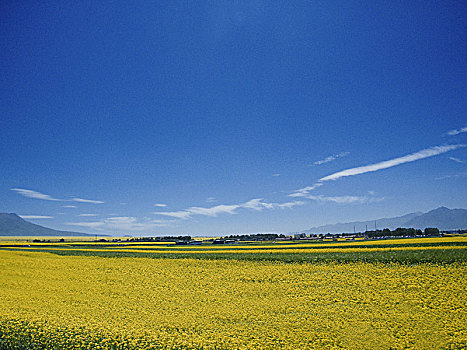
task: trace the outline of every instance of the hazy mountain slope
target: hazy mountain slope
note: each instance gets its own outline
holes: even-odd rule
[[[330,224],[311,228],[302,232],[311,233],[339,233],[348,232],[346,233],[354,232],[354,225],[356,232],[365,231],[367,227],[369,231],[370,230],[374,230],[375,224],[375,220],[377,229],[387,228],[394,229],[402,226],[408,221],[422,214],[421,211],[417,213],[411,213],[403,216],[390,218],[382,218],[374,220],[364,221],[359,221],[343,223]]]
[[[75,232],[61,231],[48,228],[35,224],[26,221],[20,217],[16,214],[12,213],[0,213],[0,236],[88,236],[89,234]]]
[[[332,224],[320,226],[311,228],[302,232],[315,234],[326,233],[341,233],[345,232],[350,233],[354,231],[354,225],[356,232],[362,232],[366,230],[375,230],[375,220],[377,229],[381,229],[385,228],[394,229],[398,227],[411,227],[423,229],[427,227],[436,227],[442,230],[454,230],[467,228],[467,209],[450,209],[441,207],[426,213],[417,212],[398,217],[388,218],[382,218],[374,220]]]
[[[441,207],[414,218],[408,221],[406,225],[408,227],[420,228],[433,227],[437,227],[443,230],[452,230],[463,229],[467,228],[467,209],[449,209],[445,207]]]

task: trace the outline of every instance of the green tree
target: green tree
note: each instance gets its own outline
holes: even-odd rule
[[[430,228],[425,228],[424,232],[426,236],[427,235],[439,235],[439,229],[437,228],[432,228],[428,227]]]

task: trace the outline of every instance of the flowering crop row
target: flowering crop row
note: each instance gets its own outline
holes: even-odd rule
[[[154,248],[150,249],[105,249],[85,248],[81,249],[75,248],[56,248],[54,247],[46,249],[49,251],[76,251],[99,252],[116,252],[139,253],[154,253],[161,252],[175,254],[179,253],[194,254],[204,254],[231,253],[235,254],[248,253],[293,253],[297,254],[304,253],[326,253],[338,251],[344,253],[369,252],[407,251],[414,250],[466,250],[467,246],[440,246],[414,247],[407,246],[403,247],[392,247],[376,248],[370,247],[360,248],[341,248],[337,249],[333,248],[317,249],[245,249],[238,247],[235,249],[225,249],[205,250],[194,249],[190,250],[172,249],[171,250]],[[31,248],[20,248],[23,250],[31,250]]]
[[[21,348],[40,349],[279,349],[398,349],[467,348],[466,273],[467,263],[406,265],[398,264],[361,263],[289,264],[271,261],[122,258],[107,258],[75,256],[60,256],[43,252],[17,251],[0,251],[0,349]]]

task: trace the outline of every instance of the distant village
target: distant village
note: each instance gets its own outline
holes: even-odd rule
[[[466,234],[467,230],[445,231],[441,231],[437,228],[427,228],[423,230],[411,228],[398,228],[394,230],[386,229],[381,230],[367,231],[362,232],[344,233],[309,234],[302,232],[287,234],[266,233],[250,234],[232,235],[215,238],[205,238],[201,239],[187,235],[183,236],[127,237],[129,238],[101,239],[97,241],[102,242],[175,242],[176,245],[200,245],[204,243],[209,244],[233,244],[241,242],[286,241],[334,241],[341,240],[370,239],[410,238],[415,237],[437,237],[456,234]]]
[[[441,231],[437,228],[427,228],[423,230],[411,228],[398,228],[394,230],[386,229],[380,230],[349,233],[309,234],[302,232],[287,234],[265,233],[233,235],[213,238],[207,238],[193,237],[189,235],[177,236],[149,236],[114,238],[96,238],[94,242],[123,243],[154,242],[155,243],[171,243],[175,242],[175,245],[230,244],[242,243],[269,242],[290,241],[288,242],[301,241],[314,241],[318,242],[327,241],[351,241],[356,239],[371,240],[379,240],[396,238],[436,237],[467,234],[467,229],[447,231]],[[50,242],[53,240],[47,239],[34,239],[33,242],[38,243]],[[64,237],[56,241],[65,242]]]

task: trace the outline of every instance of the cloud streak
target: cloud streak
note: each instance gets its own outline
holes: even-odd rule
[[[70,200],[71,201],[77,202],[84,203],[101,204],[105,202],[98,200],[96,200],[85,199],[81,198],[75,197]]]
[[[292,197],[308,197],[309,192],[323,185],[324,182],[329,181],[333,181],[345,177],[359,175],[371,172],[373,172],[389,168],[399,165],[431,157],[467,146],[464,144],[452,145],[436,146],[413,153],[408,155],[377,163],[348,169],[334,173],[319,179],[314,185],[305,187],[294,191],[287,196]]]
[[[463,128],[451,130],[447,132],[446,131],[446,135],[453,136],[463,133],[467,132],[467,127],[463,127]]]
[[[52,216],[35,215],[34,215],[19,215],[21,218],[26,219],[48,219],[55,218]]]
[[[17,188],[12,188],[11,190],[16,192],[19,194],[28,198],[38,199],[42,200],[53,201],[62,201],[49,195],[38,192],[33,190]]]
[[[306,197],[310,191],[311,191],[323,185],[322,183],[315,183],[314,185],[305,187],[294,191],[294,192],[288,195],[290,197]]]
[[[103,201],[95,200],[84,199],[76,197],[73,198],[68,200],[55,198],[49,195],[36,191],[28,189],[16,188],[11,188],[11,190],[16,192],[21,195],[28,198],[44,200],[51,201],[71,201],[85,203],[101,204],[104,203]],[[62,206],[64,207],[71,208],[75,208],[75,206],[70,205],[68,206]]]
[[[465,162],[458,158],[454,157],[449,157],[449,159],[457,163],[464,164]]]
[[[340,158],[344,157],[350,154],[350,152],[341,152],[341,153],[329,156],[322,160],[317,161],[312,164],[314,165],[320,165],[328,163]]]
[[[166,227],[175,225],[173,220],[157,220],[145,218],[139,219],[135,217],[123,216],[117,217],[109,217],[99,221],[87,222],[70,222],[66,225],[85,227],[91,229],[95,229],[103,232],[106,231],[112,231],[116,230],[130,232],[128,231],[144,232],[148,233],[160,227]]]
[[[317,201],[322,203],[329,202],[340,204],[357,204],[370,203],[379,202],[385,199],[383,198],[377,198],[366,196],[325,196],[319,195],[317,196],[309,195],[305,197],[305,198]]]
[[[154,214],[159,215],[167,216],[179,219],[187,219],[197,215],[215,217],[220,214],[237,214],[237,210],[242,208],[260,211],[264,209],[278,209],[291,208],[298,205],[306,204],[301,201],[297,201],[282,203],[271,203],[265,202],[260,197],[243,203],[238,204],[226,205],[224,204],[211,207],[191,207],[180,211],[164,212],[154,212]]]
[[[435,180],[442,180],[454,178],[462,178],[467,177],[467,172],[463,172],[463,173],[454,174],[446,175],[439,177],[435,178]]]
[[[381,170],[393,167],[399,165],[423,159],[434,156],[467,146],[463,144],[459,144],[457,145],[453,145],[437,146],[426,149],[401,157],[377,163],[359,167],[347,169],[342,171],[337,172],[319,179],[320,182],[328,181],[332,180],[336,180],[343,177],[353,176]]]

